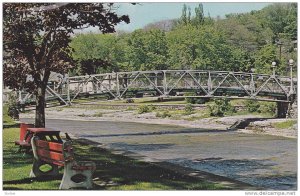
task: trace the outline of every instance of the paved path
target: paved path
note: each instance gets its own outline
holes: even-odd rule
[[[208,130],[170,126],[135,123],[100,121],[90,121],[51,120],[47,119],[46,126],[56,128],[68,133],[103,144],[105,147],[122,151],[129,151],[141,155],[145,160],[152,161],[163,161],[198,170],[209,172],[237,180],[268,189],[287,190],[293,190],[297,189],[297,140],[274,136],[246,134],[239,133],[222,130]],[[23,121],[29,122],[29,118]]]

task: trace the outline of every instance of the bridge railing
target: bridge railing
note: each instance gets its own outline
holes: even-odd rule
[[[286,76],[239,72],[221,71],[197,70],[155,70],[153,71],[144,71],[122,72],[109,73],[89,75],[68,77],[59,84],[49,84],[47,88],[47,99],[56,99],[65,104],[71,104],[73,100],[79,96],[92,94],[105,95],[115,99],[121,99],[127,97],[129,93],[133,96],[140,92],[146,92],[155,96],[175,96],[179,94],[185,96],[192,96],[184,94],[187,92],[193,92],[193,96],[204,97],[222,97],[226,96],[233,97],[242,97],[252,99],[261,99],[273,101],[279,100],[282,101],[290,101],[291,96],[296,94],[297,80],[293,78],[293,85],[291,90],[291,79]],[[24,95],[23,99],[27,98]]]

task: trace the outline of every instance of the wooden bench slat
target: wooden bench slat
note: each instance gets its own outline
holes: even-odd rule
[[[40,157],[40,159],[47,163],[49,163],[60,166],[64,166],[66,164],[62,161],[59,161],[51,159],[46,158],[44,157]]]
[[[64,157],[62,153],[61,153],[50,151],[43,149],[37,149],[37,154],[42,157],[48,159],[58,161],[64,161]]]
[[[76,165],[71,168],[74,170],[81,171],[88,170],[92,170],[96,169],[92,166],[88,166]]]
[[[95,163],[86,161],[84,162],[77,162],[75,159],[72,144],[70,141],[65,141],[62,143],[56,143],[52,141],[45,141],[34,135],[31,141],[34,156],[34,160],[32,170],[30,177],[35,177],[44,176],[45,172],[41,170],[41,165],[47,164],[51,166],[51,170],[47,171],[47,175],[51,176],[55,176],[59,175],[59,166],[64,166],[64,175],[62,181],[60,185],[60,189],[66,189],[78,187],[92,188],[92,175],[96,167]],[[71,179],[74,178],[79,175],[84,177],[80,183],[76,183],[76,181]]]
[[[45,141],[41,140],[37,140],[35,143],[37,147],[52,151],[62,152],[63,145],[59,143]]]

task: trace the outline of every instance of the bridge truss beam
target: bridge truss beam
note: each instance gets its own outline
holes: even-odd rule
[[[99,74],[82,76],[67,77],[59,84],[48,84],[47,91],[46,100],[58,99],[63,104],[70,105],[78,96],[97,95],[106,95],[114,99],[121,99],[133,96],[141,92],[150,94],[154,96],[167,97],[176,97],[174,96],[192,97],[220,98],[224,97],[249,99],[266,101],[285,102],[291,102],[296,95],[297,80],[272,74],[273,75],[251,73],[220,71],[198,70],[158,70],[154,71],[143,71],[123,72]],[[31,97],[30,94],[22,93],[20,100],[25,103],[27,99]]]

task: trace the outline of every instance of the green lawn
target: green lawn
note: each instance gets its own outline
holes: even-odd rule
[[[181,174],[171,170],[164,169],[156,165],[140,161],[119,155],[115,155],[106,150],[86,144],[86,141],[78,140],[74,142],[76,156],[78,160],[90,160],[95,162],[97,166],[97,169],[94,174],[94,190],[215,190],[226,189],[218,184],[208,183],[199,179]],[[5,128],[3,131],[3,190],[57,190],[59,186],[63,170],[61,170],[61,175],[53,179],[46,179],[28,178],[32,165],[32,155],[25,155],[17,152],[18,147],[14,145],[14,141],[19,137],[19,128]]]
[[[4,127],[14,126],[15,124],[14,120],[9,117],[8,114],[8,107],[7,105],[3,105],[2,109],[3,115],[3,123]]]
[[[286,129],[290,128],[297,123],[297,120],[288,120],[288,121],[274,123],[271,125],[275,128],[280,129]]]

